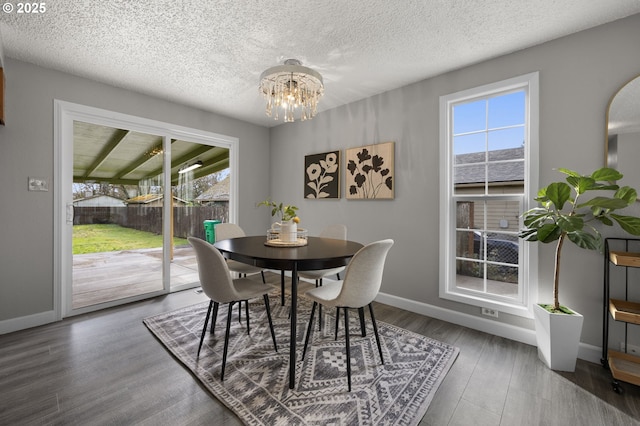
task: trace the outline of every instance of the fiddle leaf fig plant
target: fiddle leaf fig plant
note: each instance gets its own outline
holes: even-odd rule
[[[637,196],[636,190],[628,186],[620,187],[613,182],[620,180],[624,175],[612,168],[602,168],[595,171],[590,175],[583,175],[571,170],[560,168],[557,170],[566,175],[566,182],[554,182],[540,189],[535,199],[540,205],[527,211],[523,215],[524,228],[519,232],[519,237],[527,241],[535,241],[546,243],[557,241],[555,255],[553,298],[553,305],[547,309],[553,312],[571,312],[559,304],[559,278],[561,253],[564,242],[568,240],[583,249],[602,251],[603,237],[594,224],[600,223],[607,226],[612,226],[616,223],[625,231],[633,235],[640,235],[640,218],[612,213],[635,203]],[[608,196],[599,195],[586,200],[586,194],[593,191],[607,191]]]

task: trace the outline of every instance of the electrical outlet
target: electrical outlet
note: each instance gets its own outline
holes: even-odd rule
[[[493,309],[487,308],[482,308],[482,314],[484,315],[493,317],[498,318],[498,311]]]
[[[637,346],[629,344],[627,346],[626,344],[627,353],[630,354],[636,355],[640,355],[640,346]],[[621,352],[625,352],[625,342],[621,342],[620,344],[620,348]]]

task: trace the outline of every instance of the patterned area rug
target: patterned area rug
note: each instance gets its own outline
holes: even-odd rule
[[[417,425],[424,415],[438,387],[458,355],[458,348],[400,328],[378,321],[385,364],[381,365],[371,323],[367,314],[366,337],[362,337],[357,312],[350,314],[350,328],[352,367],[352,392],[348,393],[345,361],[344,322],[342,316],[338,340],[334,341],[335,317],[323,311],[323,327],[321,333],[315,320],[314,333],[304,361],[300,360],[311,304],[302,299],[298,305],[298,347],[295,390],[288,387],[290,325],[288,304],[282,307],[279,298],[270,299],[279,352],[274,351],[263,302],[257,299],[250,303],[251,334],[247,335],[243,306],[242,324],[238,321],[237,304],[234,310],[224,383],[219,380],[227,309],[221,305],[214,336],[207,332],[200,357],[195,358],[208,302],[148,318],[143,321],[149,329],[208,389],[247,425]]]

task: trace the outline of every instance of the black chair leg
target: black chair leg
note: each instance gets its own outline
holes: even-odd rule
[[[267,294],[264,294],[263,296],[267,315],[271,334],[274,345],[274,348],[277,353],[277,346],[274,329],[270,310],[270,306],[269,299]]]
[[[265,275],[264,276],[264,271],[261,271],[261,273],[263,284],[266,284]]]
[[[344,307],[345,329],[346,353],[347,370],[348,378],[348,391],[351,392],[351,370],[350,357],[351,359],[350,352],[349,326],[348,315],[348,308]]]
[[[322,329],[322,305],[320,304],[318,308],[318,317],[319,325],[318,330],[321,331]],[[321,277],[319,280],[316,280],[316,287],[321,286],[323,285],[323,281]]]
[[[312,306],[312,309],[307,329],[307,333],[305,339],[302,357],[303,361],[305,357],[308,344],[312,330],[313,321],[316,307],[319,304],[315,301]]]
[[[203,342],[206,332],[207,326],[211,312],[214,303],[211,299],[210,302],[207,312],[200,341],[197,354],[197,358],[199,356]],[[212,322],[215,322],[215,318],[214,321]]]
[[[218,312],[219,304],[218,302],[213,302],[213,313],[211,327],[211,334],[213,335],[215,331],[215,325],[217,320],[217,316]]]
[[[228,349],[229,337],[231,324],[232,314],[232,306],[234,302],[230,302],[229,305],[226,328],[225,339],[223,353],[223,358],[221,370],[221,381],[225,380],[224,379],[224,375],[226,364],[227,355]]]
[[[384,361],[379,337],[378,330],[373,310],[372,304],[370,302],[369,306],[369,309],[374,331],[379,352],[381,361],[381,364],[384,364]]]
[[[338,334],[338,329],[339,319],[340,309],[338,306],[336,309],[335,329],[335,339],[337,342]]]
[[[247,300],[243,301],[241,301],[243,300],[237,302],[238,304],[238,321],[241,325],[242,321],[242,316],[241,318],[242,312],[242,307],[244,301],[245,304],[245,310],[247,321],[247,331],[249,335],[249,309],[248,302]],[[246,278],[246,273],[245,276]]]
[[[361,333],[362,337],[366,337],[366,328],[365,324],[364,307],[360,307],[359,309],[358,307],[359,319],[360,319]]]
[[[247,325],[247,333],[249,336],[250,332],[250,328],[249,309],[249,305],[248,300],[246,300],[244,301],[245,305],[245,310]]]

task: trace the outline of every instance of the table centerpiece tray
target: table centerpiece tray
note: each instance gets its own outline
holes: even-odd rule
[[[299,247],[306,246],[309,241],[305,238],[299,238],[295,241],[283,241],[279,239],[272,239],[266,240],[264,244],[267,246],[276,247]]]

